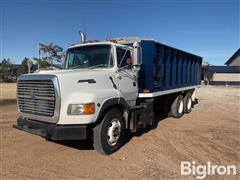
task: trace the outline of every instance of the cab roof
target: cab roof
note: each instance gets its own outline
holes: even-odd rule
[[[67,48],[69,49],[79,47],[85,46],[96,45],[118,45],[118,46],[121,44],[106,41],[100,41],[102,42],[98,42],[84,43],[80,44],[72,45],[69,47]]]

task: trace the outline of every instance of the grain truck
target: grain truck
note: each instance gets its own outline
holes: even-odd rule
[[[108,155],[118,150],[122,145],[126,131],[134,132],[141,128],[151,126],[154,122],[154,109],[164,109],[167,114],[175,118],[181,118],[183,115],[191,112],[195,89],[200,86],[202,57],[169,46],[161,43],[153,39],[141,38],[112,38],[101,42],[95,41],[84,41],[83,43],[71,46],[68,48],[64,64],[64,68],[60,70],[44,71],[23,75],[18,78],[17,85],[17,101],[19,112],[19,117],[15,128],[41,136],[49,140],[57,141],[62,140],[79,140],[88,139],[92,140],[94,148],[99,152],[103,154]]]

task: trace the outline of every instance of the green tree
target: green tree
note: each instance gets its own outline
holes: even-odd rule
[[[10,59],[3,59],[0,65],[0,79],[5,82],[9,82],[13,81],[15,77],[14,72],[13,64],[11,63]]]
[[[55,61],[59,63],[60,61],[61,63],[61,57],[63,52],[63,48],[59,46],[52,43],[46,45],[44,44],[39,43],[39,51],[44,53],[46,56],[42,58],[42,59],[46,61],[50,64],[53,65],[54,60]]]
[[[28,73],[28,61],[30,61],[30,59],[26,57],[22,60],[22,61],[20,66],[17,67],[16,72],[16,76],[20,76],[19,75]]]
[[[34,57],[33,60],[35,60],[39,70],[48,68],[50,66],[49,62],[45,59],[41,58],[43,59],[41,59]]]

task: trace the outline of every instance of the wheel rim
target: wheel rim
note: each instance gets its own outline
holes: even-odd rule
[[[180,115],[183,111],[183,101],[181,100],[179,105],[178,112]]]
[[[107,141],[110,146],[112,146],[116,145],[120,138],[121,134],[121,124],[119,120],[117,119],[113,119],[109,125],[107,133]]]
[[[190,97],[188,100],[187,107],[189,111],[191,108],[192,102]]]

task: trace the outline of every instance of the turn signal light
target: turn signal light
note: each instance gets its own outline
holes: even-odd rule
[[[151,91],[147,89],[144,89],[143,92],[145,93],[149,93]]]
[[[94,103],[90,103],[88,104],[83,104],[83,113],[87,115],[88,114],[94,114],[95,110],[95,104]]]

